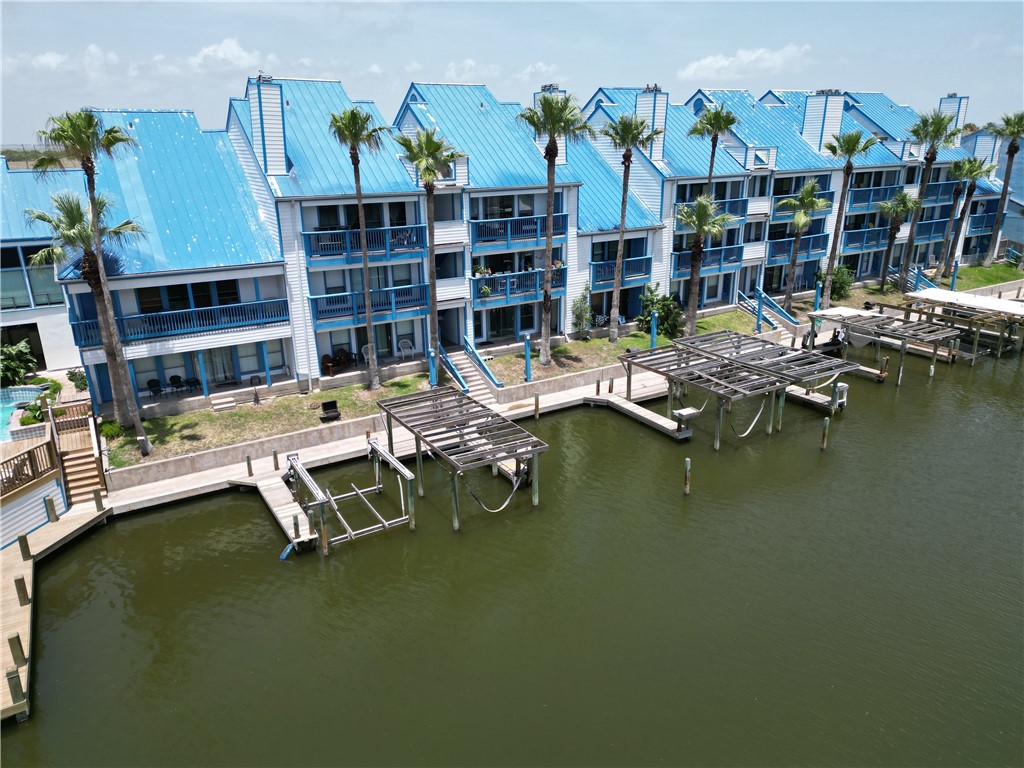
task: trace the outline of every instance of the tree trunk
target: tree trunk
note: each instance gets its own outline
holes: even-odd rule
[[[628,189],[632,152],[628,147],[623,154],[623,179],[618,246],[615,264],[610,318],[609,341],[614,344],[618,338],[619,309],[625,234],[625,226],[627,209]]]
[[[799,247],[802,237],[802,230],[797,230],[795,235],[790,262],[787,273],[786,286],[783,307],[787,313],[792,313],[792,306],[793,290],[798,262]]]
[[[369,381],[369,389],[374,390],[379,389],[381,385],[379,376],[377,354],[373,330],[372,311],[372,292],[371,288],[365,220],[359,165],[358,150],[353,146],[350,150],[350,158],[353,167],[362,254],[362,268],[368,353]]]
[[[130,377],[112,305],[103,254],[95,184],[95,170],[91,161],[82,165],[86,173],[94,251],[102,301],[97,303],[97,318],[108,366],[108,377],[112,371],[116,371],[111,378],[112,395],[114,402],[115,418],[122,427],[134,429],[142,455],[147,456],[153,448],[142,424],[135,398],[135,388]],[[118,397],[121,401],[119,408]]]
[[[957,217],[957,210],[960,197],[963,192],[963,184],[958,184],[954,189],[954,193],[949,215],[944,232],[943,245],[935,275],[936,284],[940,278],[948,276],[949,265],[953,260],[953,256],[956,246],[956,242],[959,237],[959,229],[956,236],[951,243],[950,238],[954,223]]]
[[[831,291],[838,250],[839,239],[841,235],[844,216],[849,187],[851,182],[853,167],[852,161],[848,160],[843,170],[843,180],[834,231],[830,250],[822,293],[821,308],[828,309],[830,305]]]
[[[969,214],[970,204],[976,188],[976,183],[972,181],[968,186],[962,210],[958,219],[954,235],[949,247],[949,252],[943,265],[942,276],[947,278],[950,274],[955,258],[956,250],[967,219]]]
[[[912,215],[908,240],[906,244],[900,270],[899,288],[902,292],[907,286],[910,267],[912,261],[915,242],[916,230],[923,208],[923,202],[929,182],[933,164],[935,160],[936,153],[933,148],[926,153],[926,160],[918,190],[918,201],[922,203],[916,207]]]
[[[691,247],[691,263],[689,293],[687,312],[687,337],[696,335],[697,314],[700,300],[700,289],[702,261],[704,249],[704,241],[702,235],[695,233],[694,241]]]
[[[992,234],[987,252],[983,262],[983,266],[990,267],[994,259],[998,241],[998,235],[1004,220],[1011,175],[1015,156],[1019,150],[1019,145],[1016,137],[1011,139],[1006,152],[1007,164]],[[1018,265],[1019,269],[1024,267],[1024,256]]]
[[[713,190],[712,186],[713,180],[713,171],[719,137],[718,133],[713,133],[711,139],[711,153],[707,183],[707,192],[708,196],[713,197]]]
[[[545,150],[545,157],[547,161],[547,193],[545,246],[542,303],[542,318],[541,341],[539,353],[539,364],[546,366],[551,364],[550,339],[551,312],[552,306],[551,292],[552,278],[552,249],[554,202],[555,164],[558,152],[556,137],[550,137]]]
[[[427,216],[428,254],[429,312],[428,319],[429,347],[434,353],[435,362],[440,361],[439,344],[439,324],[437,302],[436,260],[435,247],[435,200],[434,196],[435,188],[433,182],[425,183]]]
[[[899,230],[902,225],[902,221],[898,222],[890,222],[888,236],[887,246],[883,257],[883,261],[881,267],[881,274],[882,278],[880,287],[883,295],[885,294],[887,287],[887,275],[890,265],[895,243]]]

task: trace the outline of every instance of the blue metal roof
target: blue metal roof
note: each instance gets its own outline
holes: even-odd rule
[[[50,236],[49,228],[39,223],[26,221],[25,210],[30,209],[48,211],[53,209],[51,195],[59,192],[70,191],[78,193],[84,200],[86,193],[84,173],[80,170],[55,171],[44,174],[31,170],[9,170],[6,158],[0,157],[0,241],[9,242],[48,240]]]
[[[468,155],[469,182],[472,187],[482,188],[546,187],[546,162],[533,140],[532,132],[515,116],[522,110],[519,105],[499,102],[485,85],[413,83],[410,87],[396,122],[409,110],[423,128],[437,127],[440,134],[458,150]],[[413,94],[418,98],[408,101]]]
[[[711,158],[711,140],[687,134],[697,119],[687,107],[679,104],[669,104],[667,108],[664,147],[664,161],[671,176],[687,178],[706,178]],[[720,140],[715,159],[714,176],[745,176],[747,172],[724,148]]]
[[[577,230],[584,233],[618,230],[621,207],[622,179],[608,164],[592,144],[586,141],[567,145],[567,165],[556,167],[556,182],[561,183],[584,182],[579,191],[578,217]],[[638,229],[657,227],[662,223],[630,190],[627,199],[626,229]]]
[[[351,101],[340,82],[330,81],[275,79],[274,83],[282,87],[282,98],[287,104],[284,110],[285,153],[290,164],[289,174],[269,176],[270,185],[276,196],[282,198],[333,196],[350,196],[355,194],[354,177],[348,150],[342,147],[330,130],[330,115],[355,106],[373,114],[377,125],[388,125],[371,101]],[[391,135],[384,135],[379,153],[360,152],[360,173],[362,190],[365,195],[381,194],[416,193],[418,189],[399,157],[404,154]]]
[[[898,104],[886,95],[879,92],[848,92],[844,93],[851,107],[858,110],[869,120],[876,125],[890,138],[903,141],[909,139],[909,130],[919,119],[918,113],[909,106]]]
[[[131,275],[253,265],[282,261],[279,246],[271,237],[225,131],[202,131],[192,111],[96,110],[104,127],[118,125],[138,142],[138,146],[118,153],[113,160],[101,155],[97,163],[97,189],[113,200],[108,222],[115,223],[130,217],[145,230],[146,238],[130,246],[122,256],[122,274]],[[60,273],[61,280],[78,276],[71,264]]]
[[[248,99],[232,98],[229,101],[229,111],[238,119],[247,140],[252,146],[252,123]]]

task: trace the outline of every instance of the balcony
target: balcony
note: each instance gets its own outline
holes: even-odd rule
[[[286,299],[270,300],[184,310],[132,315],[116,319],[122,342],[128,342],[245,327],[260,326],[289,321],[288,303]],[[98,320],[85,320],[71,323],[76,345],[80,347],[100,346],[101,342]]]
[[[922,200],[922,205],[934,205],[948,203],[952,202],[955,187],[963,182],[953,180],[951,181],[930,183]]]
[[[916,227],[914,237],[915,243],[920,244],[942,241],[944,239],[947,222],[946,218],[927,221],[919,221]]]
[[[884,249],[888,241],[888,227],[848,231],[843,234],[842,253],[858,253],[875,250]]]
[[[798,263],[817,260],[825,255],[828,247],[828,232],[814,235],[805,235],[801,238],[800,249],[798,255]],[[795,238],[788,238],[784,239],[768,241],[767,258],[767,266],[773,266],[784,265],[789,263]]]
[[[967,236],[973,236],[987,234],[993,232],[997,213],[982,213],[969,216],[967,227]]]
[[[879,203],[889,201],[895,193],[903,189],[902,185],[890,186],[859,188],[849,190],[847,202],[847,212],[864,212],[878,209]]]
[[[720,209],[720,213],[727,213],[733,216],[735,220],[727,226],[731,227],[743,225],[746,219],[749,201],[748,198],[736,198],[725,200],[715,200]],[[677,218],[674,230],[687,232],[693,229],[683,226]],[[691,205],[692,201],[682,202],[677,205]]]
[[[474,252],[483,252],[544,247],[546,235],[546,216],[529,216],[512,218],[470,221],[471,246]],[[558,213],[554,215],[552,237],[554,245],[563,244],[566,238],[568,223],[568,213]]]
[[[651,278],[652,257],[637,257],[622,260],[621,287],[626,288],[649,283]],[[614,283],[615,260],[600,262],[591,262],[590,266],[592,290],[602,290],[612,288]]]
[[[371,288],[371,309],[374,322],[402,320],[425,316],[428,309],[429,285],[425,283],[385,288]],[[310,297],[314,323],[319,326],[348,327],[365,323],[366,317],[365,292],[361,291],[314,296]]]
[[[473,305],[474,309],[516,305],[538,301],[543,298],[543,270],[531,270],[525,272],[497,274],[471,278]],[[552,297],[564,296],[566,289],[566,267],[552,268]]]
[[[425,225],[367,229],[366,242],[368,258],[371,263],[383,263],[404,259],[421,258],[426,255],[427,237]],[[308,232],[302,233],[308,258],[317,260],[322,263],[326,260],[339,265],[358,265],[362,263],[362,242],[358,228]]]
[[[794,198],[796,195],[773,196],[771,219],[777,222],[792,221],[795,215],[795,211],[784,209],[778,209],[778,203],[783,200]],[[824,217],[831,213],[834,199],[834,191],[830,190],[819,191],[815,196],[819,199],[827,201],[828,205],[822,209],[811,214],[812,219]]]
[[[701,276],[739,271],[743,259],[744,245],[740,245],[726,246],[710,248],[705,250],[701,261]],[[689,277],[691,272],[691,251],[673,252],[673,279],[684,279]]]

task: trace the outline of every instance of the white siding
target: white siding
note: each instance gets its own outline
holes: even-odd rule
[[[635,115],[647,121],[649,128],[664,131],[666,118],[668,94],[660,91],[644,91],[637,95],[636,100]],[[663,136],[659,136],[651,144],[647,155],[653,160],[658,161],[663,160],[663,150],[664,140]]]
[[[62,516],[66,511],[64,500],[59,483],[55,479],[19,497],[5,501],[0,510],[0,529],[2,529],[2,540],[0,546],[5,547],[15,542],[20,534],[36,529],[47,522],[47,518],[44,497],[48,496],[52,499],[58,516]]]
[[[260,95],[259,101],[262,106],[262,137],[266,158],[266,174],[271,175],[282,175],[287,173],[285,156],[282,94],[280,85],[262,83],[257,85]]]
[[[282,204],[279,210],[285,257],[285,275],[289,304],[294,356],[294,373],[300,379],[319,377],[319,360],[316,356],[316,350],[311,311],[309,306],[304,251],[301,236],[301,222],[299,204]]]
[[[655,232],[651,245],[652,267],[652,275],[651,284],[660,283],[659,291],[664,294],[670,290],[672,266],[672,243],[674,235],[675,220],[672,202],[675,198],[675,182],[663,182],[665,206],[661,213],[664,226],[661,230]]]
[[[661,176],[650,163],[642,152],[634,151],[633,160],[630,171],[630,189],[644,204],[652,213],[657,211],[661,203],[660,192],[663,181]],[[600,135],[593,140],[592,145],[596,148],[610,168],[614,170],[621,180],[623,168],[622,163],[622,154],[611,142],[608,138]]]
[[[0,313],[0,326],[36,324],[48,369],[64,369],[80,365],[79,356],[74,341],[65,305],[55,305],[36,309],[8,310]]]
[[[278,236],[275,206],[266,179],[262,173],[252,148],[249,144],[237,119],[232,112],[228,125],[228,136],[254,196],[257,202],[260,218],[267,230],[276,241]]]
[[[748,200],[748,209],[747,213],[748,217],[758,214],[769,214],[771,211],[771,197],[755,197]]]
[[[764,241],[746,244],[743,251],[743,263],[745,267],[752,264],[758,264],[766,258],[767,250],[767,245]]]
[[[468,277],[464,276],[462,277],[443,279],[437,281],[437,294],[439,303],[454,301],[463,300],[470,296],[470,282]]]
[[[581,292],[584,284],[589,281],[589,245],[587,245],[586,256],[582,258],[583,264],[581,264],[577,231],[578,223],[577,213],[578,209],[578,188],[574,187],[565,190],[567,215],[567,241],[562,250],[562,260],[567,269],[566,280],[566,295],[562,302],[562,327],[567,332],[571,332],[571,303]],[[589,237],[583,239],[589,242]]]
[[[816,151],[820,152],[825,142],[831,140],[832,134],[840,134],[844,101],[843,97],[838,95],[815,94],[807,97],[803,124],[801,133],[803,137]]]
[[[452,221],[435,223],[435,246],[467,243],[469,239],[468,234],[468,224],[464,221]]]
[[[414,116],[412,115],[411,110],[407,110],[402,120],[400,127],[400,132],[404,135],[412,139],[414,139],[419,128],[419,125]]]

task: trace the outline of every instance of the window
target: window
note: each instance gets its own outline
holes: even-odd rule
[[[133,361],[133,366],[135,374],[136,388],[141,391],[146,391],[148,380],[159,380],[157,369],[157,362],[155,357],[146,357]]]
[[[283,368],[285,364],[284,359],[284,347],[282,338],[265,341],[269,365],[273,369]]]
[[[143,314],[160,312],[164,311],[163,299],[159,287],[146,287],[137,289],[137,296],[139,312]]]
[[[412,265],[405,264],[403,265],[396,265],[392,267],[392,287],[413,285]]]
[[[716,274],[714,275],[710,275],[706,278],[705,287],[705,296],[706,300],[716,300],[720,297],[721,287],[721,274]]]
[[[52,265],[30,266],[30,259],[46,246],[41,246],[4,247],[0,256],[0,293],[3,309],[14,309],[63,304],[63,292],[54,279],[54,269]]]
[[[210,283],[198,283],[192,285],[193,306],[196,308],[203,308],[213,306],[213,299],[211,285]]]
[[[484,219],[499,219],[512,218],[514,214],[513,207],[513,197],[509,195],[484,198],[481,202],[482,206]]]
[[[815,180],[821,190],[827,190],[830,188],[831,174],[823,174],[816,177],[815,176]]]
[[[3,247],[0,259],[0,292],[3,298],[2,305],[3,309],[26,308],[31,305],[18,247]]]
[[[404,226],[408,224],[406,205],[404,202],[392,202],[388,204],[389,222],[389,226],[393,227]]]
[[[325,230],[336,230],[341,228],[339,209],[338,205],[322,205],[316,207],[317,215],[317,229],[322,231]]]
[[[43,267],[28,267],[27,272],[31,289],[33,303],[37,306],[44,306],[58,304],[63,304],[63,295],[61,289],[54,280],[52,265]],[[6,296],[6,283],[3,289]]]
[[[170,310],[178,310],[189,309],[190,305],[188,291],[188,287],[182,283],[177,285],[171,285],[166,287],[167,295],[167,308]]]
[[[768,196],[769,180],[770,176],[766,175],[758,176],[753,178],[753,190],[751,194],[752,197],[763,197]]]
[[[906,178],[905,185],[911,185],[917,183],[918,173],[919,168],[915,166],[907,167],[906,174]]]
[[[743,241],[746,243],[759,242],[764,239],[764,234],[765,222],[752,222],[746,224],[744,228],[744,236]]]
[[[436,279],[458,278],[464,276],[464,263],[462,250],[453,252],[441,253],[436,254]]]
[[[365,225],[367,229],[375,229],[383,227],[383,205],[379,203],[364,203]],[[359,229],[358,205],[354,204],[348,204],[344,206],[346,223],[349,229]]]
[[[535,330],[535,304],[532,303],[528,304],[524,304],[520,306],[520,315],[519,319],[520,327],[520,332],[531,332]]]
[[[461,194],[457,193],[449,194],[436,194],[434,199],[435,209],[435,222],[461,221],[462,215],[462,209]]]
[[[237,281],[233,280],[222,280],[216,282],[217,305],[235,304],[240,303],[240,300]]]
[[[345,292],[345,287],[344,274],[342,270],[331,270],[323,273],[324,287],[325,294],[336,294]]]
[[[238,345],[237,350],[240,370],[243,375],[254,373],[261,370],[261,368],[258,351],[258,345],[254,343]]]
[[[518,213],[517,215],[521,217],[534,215],[534,195],[518,195]]]
[[[784,177],[775,179],[773,191],[773,196],[780,196],[793,194],[795,187],[795,177]]]
[[[395,330],[396,344],[403,340],[407,340],[415,347],[415,326],[414,321],[399,321],[394,324]]]

